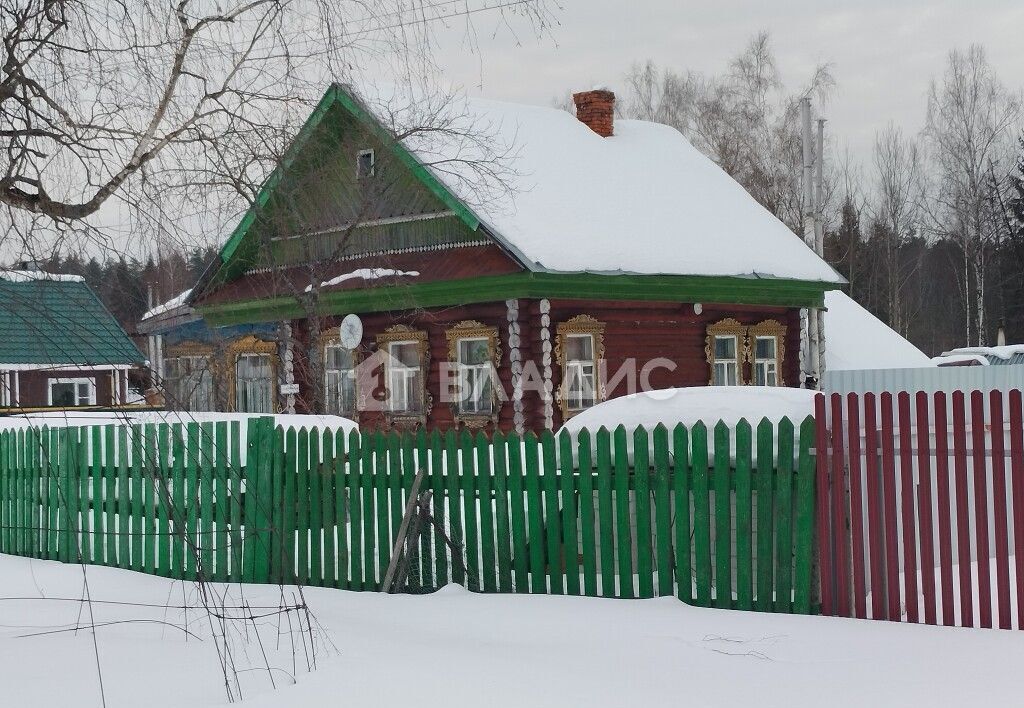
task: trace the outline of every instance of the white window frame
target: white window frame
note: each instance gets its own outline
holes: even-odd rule
[[[423,410],[425,393],[423,377],[421,342],[413,339],[402,339],[388,342],[388,355],[386,363],[388,398],[388,409],[390,413],[415,415],[422,414]],[[392,353],[397,346],[411,345],[416,349],[420,362],[415,366],[406,366]],[[420,406],[415,409],[409,408],[409,380],[420,376]],[[398,390],[401,390],[401,399],[405,405],[400,407],[396,404],[399,399]],[[400,389],[395,384],[399,376],[402,380]]]
[[[565,389],[566,409],[572,413],[577,413],[591,407],[597,403],[597,343],[595,335],[591,333],[579,333],[569,332],[564,335],[566,347],[566,357],[563,374],[566,382]],[[568,343],[575,338],[590,340],[591,356],[590,360],[576,359],[568,359]],[[584,393],[589,379],[591,404],[584,405]],[[581,381],[581,388],[574,394],[571,386],[574,380]]]
[[[742,385],[742,370],[741,337],[737,334],[712,334],[713,358],[713,385],[722,386]],[[717,353],[717,343],[719,339],[733,339],[735,354],[733,358],[718,358]],[[729,382],[727,373],[732,369],[734,381]],[[723,366],[725,377],[719,376],[719,366]]]
[[[356,174],[357,178],[373,177],[375,174],[375,150],[370,148],[359,150],[356,163]],[[370,164],[368,175],[362,172],[362,162],[364,157],[368,156]]]
[[[468,381],[471,377],[477,385],[491,379],[493,369],[491,360],[493,356],[491,338],[484,336],[475,336],[471,337],[461,337],[456,340],[456,363],[459,391],[459,398],[457,402],[457,409],[460,414],[485,416],[494,414],[494,390],[492,381],[491,395],[487,397],[485,407],[476,407],[477,399],[471,396],[466,396],[467,386],[471,392],[472,388]],[[486,342],[488,352],[486,360],[481,364],[465,364],[462,360],[462,346],[463,342]]]
[[[358,396],[355,351],[347,348],[338,343],[329,343],[324,346],[323,352],[324,360],[324,379],[325,413],[344,416],[356,414],[358,409]],[[336,409],[332,408],[332,401],[326,399],[331,390],[330,381],[333,375],[338,378],[338,391],[343,390],[343,382],[345,378],[351,381],[352,395],[352,410],[345,409],[343,405]],[[352,365],[348,370],[331,366],[330,352],[334,349],[350,352]]]
[[[753,348],[754,359],[753,384],[767,386],[780,386],[780,381],[779,368],[780,370],[779,353],[780,346],[779,337],[773,334],[758,334],[754,336]],[[774,356],[769,358],[757,357],[757,342],[763,340],[772,340],[774,348]],[[758,383],[759,374],[763,368],[765,373],[764,377],[765,383],[761,384]],[[770,369],[774,375],[775,379],[775,383],[768,383],[768,373]]]
[[[96,382],[94,378],[88,377],[63,377],[59,378],[49,378],[47,384],[47,398],[48,406],[53,406],[53,384],[73,384],[75,387],[75,407],[84,406],[92,406],[96,405]],[[80,393],[78,387],[83,384],[88,385],[88,399],[84,404],[80,399]]]

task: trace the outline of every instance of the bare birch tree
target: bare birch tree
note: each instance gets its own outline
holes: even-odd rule
[[[28,240],[47,226],[63,236],[89,231],[102,209],[129,216],[136,230],[195,232],[205,217],[222,205],[237,215],[240,195],[248,201],[330,80],[349,81],[369,66],[406,82],[430,73],[435,26],[454,19],[465,20],[471,46],[476,35],[470,23],[486,11],[506,28],[512,15],[543,33],[551,20],[545,0],[526,0],[476,5],[428,0],[187,0],[0,0],[0,204],[6,208],[5,218]]]
[[[994,193],[1011,172],[1013,138],[1021,123],[1021,95],[1007,89],[994,72],[981,45],[973,45],[966,51],[955,50],[950,53],[946,70],[941,82],[933,82],[929,93],[927,126],[925,132],[933,176],[928,202],[929,228],[937,237],[949,239],[958,245],[962,258],[959,276],[967,325],[966,338],[969,343],[986,344],[989,325],[986,315],[987,261],[1002,232],[1001,219],[993,218]]]

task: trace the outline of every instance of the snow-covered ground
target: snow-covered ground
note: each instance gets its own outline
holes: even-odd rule
[[[637,601],[541,596],[476,595],[452,586],[430,596],[395,596],[305,588],[316,636],[316,671],[305,670],[311,645],[275,614],[282,592],[275,586],[213,586],[229,603],[248,602],[253,615],[271,614],[233,628],[232,655],[247,705],[280,708],[335,705],[376,706],[655,706],[962,706],[983,697],[994,706],[1019,704],[1024,632],[954,629],[814,617],[787,616],[691,608],[671,598]],[[4,706],[100,706],[93,635],[89,630],[53,632],[89,622],[89,611],[79,603],[58,598],[80,599],[87,577],[95,623],[118,622],[97,629],[97,644],[108,708],[217,705],[227,702],[217,649],[208,615],[193,608],[186,613],[173,607],[197,603],[196,586],[107,568],[77,566],[0,556],[0,685]],[[272,691],[262,653],[266,653],[279,689]],[[293,629],[306,618],[291,615]],[[104,604],[98,601],[132,602],[137,605]],[[296,590],[287,588],[286,603]]]

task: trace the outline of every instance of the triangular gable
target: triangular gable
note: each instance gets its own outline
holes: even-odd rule
[[[255,243],[247,250],[247,238],[256,224],[260,210],[267,208],[278,188],[309,146],[310,141],[332,111],[341,110],[353,118],[382,144],[388,147],[399,163],[409,170],[428,191],[468,229],[479,234],[480,239],[495,243],[507,251],[503,243],[485,228],[473,210],[455,195],[414,155],[343,85],[334,82],[327,90],[301,128],[280,162],[275,168],[258,193],[255,203],[251,205],[221,249],[218,261],[204,275],[194,293],[197,294],[214,279],[224,282],[236,278],[244,269],[247,256],[251,256]],[[509,253],[518,263],[524,263],[517,254]]]

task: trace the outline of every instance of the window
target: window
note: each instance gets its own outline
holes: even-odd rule
[[[358,178],[362,178],[374,176],[375,172],[375,153],[373,149],[364,149],[359,151],[357,158],[356,173]]]
[[[242,353],[236,356],[235,365],[235,411],[253,413],[274,413],[273,394],[273,372],[270,355],[261,353]]]
[[[737,341],[738,337],[734,335],[715,335],[714,340],[714,385],[734,385],[740,384],[740,372]]]
[[[421,353],[421,342],[414,341],[393,341],[388,343],[387,384],[389,394],[388,403],[390,411],[396,413],[421,413],[423,409],[423,379]]]
[[[747,327],[731,317],[708,326],[705,349],[710,371],[709,384],[733,386],[747,384],[744,372],[744,362],[749,361]]]
[[[356,386],[355,353],[339,344],[327,344],[324,349],[326,413],[351,417],[357,413],[356,397]]]
[[[601,382],[599,374],[600,363],[604,356],[603,345],[604,325],[588,315],[579,315],[558,325],[557,332],[556,354],[562,370],[562,385],[560,389],[560,404],[564,418],[570,417],[576,413],[591,407],[601,399]]]
[[[566,359],[565,368],[567,408],[571,411],[581,411],[594,405],[596,388],[596,364],[594,353],[593,335],[587,334],[569,334],[566,339]]]
[[[169,396],[168,405],[174,408],[187,411],[215,411],[212,374],[209,363],[209,357],[200,355],[188,355],[167,358],[166,365],[165,388]]]
[[[491,375],[491,352],[490,339],[483,337],[459,338],[457,362],[459,394],[457,400],[457,410],[464,414],[490,415],[494,409]]]
[[[783,385],[782,374],[782,366],[784,346],[785,328],[781,323],[775,320],[766,320],[750,327],[750,335],[753,347],[753,357],[752,384],[760,386],[776,386]]]
[[[776,386],[778,381],[776,337],[772,336],[759,336],[755,337],[754,352],[754,384],[760,386]]]
[[[93,378],[57,378],[49,380],[48,393],[48,402],[49,406],[68,407],[96,405],[96,386]]]

